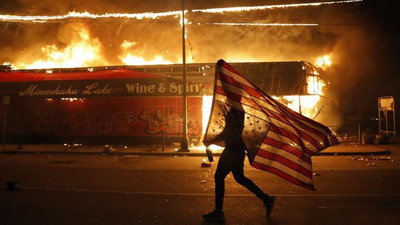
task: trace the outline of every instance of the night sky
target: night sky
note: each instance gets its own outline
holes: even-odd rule
[[[215,15],[190,13],[186,16],[193,22],[242,22],[263,23],[267,22],[280,23],[319,23],[319,27],[279,28],[199,26],[187,26],[193,62],[212,62],[222,58],[229,62],[231,55],[245,55],[254,60],[263,61],[280,61],[305,60],[315,64],[316,57],[331,53],[332,66],[325,71],[326,79],[330,81],[331,97],[338,106],[345,120],[367,123],[371,117],[377,117],[377,99],[381,96],[394,96],[398,111],[400,106],[399,23],[396,1],[366,0],[357,3],[339,4],[314,7],[305,7],[237,13],[227,13],[223,15]],[[98,38],[104,45],[104,54],[110,64],[122,64],[117,58],[118,49],[113,48],[126,39],[142,44],[135,54],[157,54],[168,51],[164,57],[172,61],[179,61],[176,55],[180,54],[180,33],[175,18],[166,18],[165,20],[128,23],[119,21],[106,22],[102,21],[90,22],[89,27],[93,36]],[[52,0],[2,0],[0,7],[0,14],[21,15],[50,15],[65,14],[71,11],[97,13],[122,13],[163,12],[173,10],[181,10],[181,1],[133,0],[112,1],[106,0],[87,1],[77,0],[56,1]],[[62,47],[69,40],[63,40],[59,35],[69,27],[68,22],[45,25],[32,25],[25,23],[13,23],[0,21],[0,62],[18,63],[21,57],[28,58],[36,55],[32,53],[42,45],[55,44]],[[192,9],[283,4],[313,1],[281,1],[241,0],[228,1],[216,0],[210,1],[186,0],[187,9]]]

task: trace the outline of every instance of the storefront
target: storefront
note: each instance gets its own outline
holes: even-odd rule
[[[183,86],[181,81],[163,76],[155,75],[124,69],[94,71],[52,73],[6,72],[0,73],[0,96],[4,98],[9,96],[10,100],[8,105],[2,104],[0,108],[0,123],[4,123],[4,115],[7,110],[7,124],[6,133],[8,142],[46,143],[53,142],[59,143],[68,142],[112,144],[159,144],[164,137],[167,142],[179,141],[183,132],[182,118],[183,106],[182,96]],[[199,141],[202,131],[202,84],[190,83],[187,85],[188,103],[188,137],[194,141]]]

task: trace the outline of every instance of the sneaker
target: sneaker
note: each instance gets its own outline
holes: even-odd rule
[[[264,202],[264,205],[266,209],[266,217],[269,217],[272,212],[274,206],[275,200],[275,196],[269,196],[265,198],[263,202]]]
[[[223,211],[219,212],[218,212],[214,210],[214,211],[211,212],[207,214],[205,214],[202,216],[204,220],[208,221],[217,222],[221,222],[225,221],[225,219]]]

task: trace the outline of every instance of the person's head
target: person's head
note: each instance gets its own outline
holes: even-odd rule
[[[236,109],[234,108],[232,108],[226,113],[225,118],[225,130],[233,135],[235,134],[239,135],[242,133],[244,126],[244,112]]]

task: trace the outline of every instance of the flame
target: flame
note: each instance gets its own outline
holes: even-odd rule
[[[139,20],[146,19],[158,19],[162,17],[166,17],[171,16],[179,17],[182,11],[172,11],[156,13],[152,12],[138,13],[128,14],[130,13],[114,13],[98,14],[94,14],[87,12],[78,12],[72,11],[65,15],[46,16],[42,15],[36,16],[28,16],[6,15],[0,15],[0,21],[19,22],[49,22],[58,20],[75,19],[91,19],[114,18],[118,18],[135,19]]]
[[[169,64],[173,64],[173,62],[169,61],[164,59],[163,56],[157,55],[152,59],[150,60],[146,60],[144,57],[131,55],[129,52],[127,55],[122,58],[121,59],[122,62],[127,65],[152,65]]]
[[[208,96],[204,95],[202,98],[202,122],[203,132],[201,133],[205,134],[207,126],[208,126],[209,116],[210,118],[211,108],[212,104],[213,96]]]
[[[88,29],[83,26],[79,25],[74,27],[74,33],[72,39],[67,47],[63,49],[59,49],[56,45],[48,45],[41,48],[41,51],[44,55],[45,59],[41,59],[34,62],[28,65],[22,63],[17,67],[27,69],[54,68],[63,67],[67,68],[76,67],[83,67],[95,65],[107,65],[107,61],[103,59],[101,52],[102,45],[98,38],[94,38],[90,36]]]
[[[330,55],[325,55],[323,56],[318,58],[315,63],[315,66],[323,70],[325,70],[332,65],[332,62],[330,58]]]
[[[173,64],[173,62],[164,59],[163,56],[157,55],[153,58],[149,60],[148,60],[141,56],[137,56],[131,52],[135,51],[135,47],[140,44],[136,42],[132,42],[125,40],[124,40],[120,46],[123,52],[122,53],[120,57],[119,57],[122,62],[127,65],[147,65],[168,64]]]
[[[307,95],[301,95],[279,96],[281,97],[275,96],[271,96],[294,111],[298,112],[307,117],[311,118],[315,117],[315,116],[320,109],[318,106],[319,101],[323,95],[323,90],[325,83],[320,79],[318,71],[314,71],[314,74],[307,76]]]
[[[42,15],[36,16],[29,16],[7,15],[0,15],[0,21],[17,22],[49,22],[57,20],[76,19],[91,19],[114,18],[121,18],[142,20],[143,19],[159,19],[165,17],[174,16],[175,18],[182,17],[182,12],[180,11],[155,12],[135,13],[115,13],[95,14],[88,12],[78,12],[72,11],[65,15],[46,16]],[[283,4],[271,5],[256,6],[238,7],[217,8],[205,9],[195,9],[191,12],[210,13],[215,13],[238,12],[260,10],[264,10],[280,8],[307,7],[315,7],[319,6],[336,4],[355,3],[361,2],[364,0],[345,0],[341,1],[316,2],[306,3]],[[187,11],[185,9],[185,14]]]
[[[315,75],[310,75],[308,76],[307,77],[307,93],[311,95],[323,95],[323,94],[322,90],[325,85],[325,84],[320,78],[319,80],[319,76]]]
[[[202,24],[210,25],[229,26],[250,26],[269,27],[275,26],[278,27],[301,27],[305,26],[306,27],[315,26],[319,26],[319,24],[313,23],[195,23],[198,25],[204,25]]]
[[[272,97],[288,107],[289,108],[296,112],[301,113],[301,114],[310,118],[313,118],[318,111],[317,103],[318,103],[321,97],[318,95],[291,95],[289,96],[272,96]]]
[[[208,9],[202,9],[192,10],[193,12],[212,13],[217,13],[234,12],[251,11],[256,10],[260,10],[273,9],[282,8],[303,7],[314,6],[330,5],[335,4],[354,3],[361,2],[364,0],[348,0],[344,1],[337,1],[323,2],[303,3],[286,4],[270,5],[259,6],[241,7],[216,8]]]

